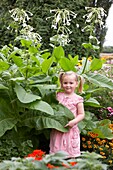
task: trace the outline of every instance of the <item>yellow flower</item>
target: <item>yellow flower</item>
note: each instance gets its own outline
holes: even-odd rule
[[[106,159],[106,156],[102,156],[103,159]]]
[[[106,60],[106,58],[105,57],[101,57],[101,60]]]
[[[113,161],[111,160],[108,161],[111,165]]]
[[[97,143],[100,145],[102,145],[102,142],[100,141]]]
[[[109,144],[113,149],[113,143],[109,142]]]
[[[112,131],[113,129],[113,124],[110,124],[109,127]]]
[[[105,142],[106,144],[106,140],[105,140],[100,141],[104,144]]]
[[[110,147],[106,144],[105,147],[108,148]]]
[[[94,148],[98,148],[98,145],[94,144]]]
[[[100,148],[98,149],[102,151],[103,149],[104,148]]]
[[[76,64],[79,66],[82,66],[82,64],[80,63]]]
[[[87,58],[89,59],[87,60],[92,61],[92,57],[91,56]]]

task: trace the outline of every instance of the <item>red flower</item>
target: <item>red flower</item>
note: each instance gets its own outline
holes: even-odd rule
[[[75,166],[77,163],[78,162],[70,162],[71,166]]]
[[[62,166],[66,167],[67,168],[71,168],[69,166],[63,163],[62,162]]]
[[[27,157],[31,157],[35,159],[33,160],[42,160],[42,159],[45,154],[46,153],[41,150],[34,150],[32,153],[27,155]]]
[[[46,153],[41,150],[35,150],[31,153],[35,156],[40,156],[41,157],[45,155],[45,154]]]
[[[49,169],[58,168],[58,166],[55,166],[49,163],[48,162],[47,166]]]

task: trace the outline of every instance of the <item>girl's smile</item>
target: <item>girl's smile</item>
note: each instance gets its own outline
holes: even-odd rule
[[[75,81],[75,76],[74,75],[70,76],[71,75],[66,75],[63,77],[62,86],[63,90],[64,88],[65,93],[67,93],[69,95],[73,94],[75,90],[75,88],[76,88],[78,84],[76,80]]]

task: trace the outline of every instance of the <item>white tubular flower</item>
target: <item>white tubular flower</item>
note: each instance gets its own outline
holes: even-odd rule
[[[76,24],[76,27],[79,28],[79,24]]]

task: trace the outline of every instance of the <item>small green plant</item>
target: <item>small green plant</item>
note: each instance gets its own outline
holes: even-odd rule
[[[100,159],[103,157],[101,155],[97,154],[94,152],[91,153],[87,151],[88,152],[82,152],[82,153],[81,157],[77,159],[77,163],[75,167],[78,169],[76,170],[107,170],[107,165],[102,163],[102,161]]]
[[[102,164],[102,162],[97,159],[101,159],[101,155],[95,153],[83,152],[82,153],[81,157],[77,159],[72,159],[66,160],[67,154],[68,153],[64,152],[61,151],[54,154],[50,154],[46,155],[45,152],[44,152],[40,150],[34,150],[33,152],[23,159],[21,158],[13,158],[10,160],[5,160],[0,163],[0,169],[3,170],[18,170],[16,169],[23,170],[23,169],[30,170],[46,170],[51,169],[66,170],[70,169],[75,170],[107,170],[107,166],[106,164]]]

